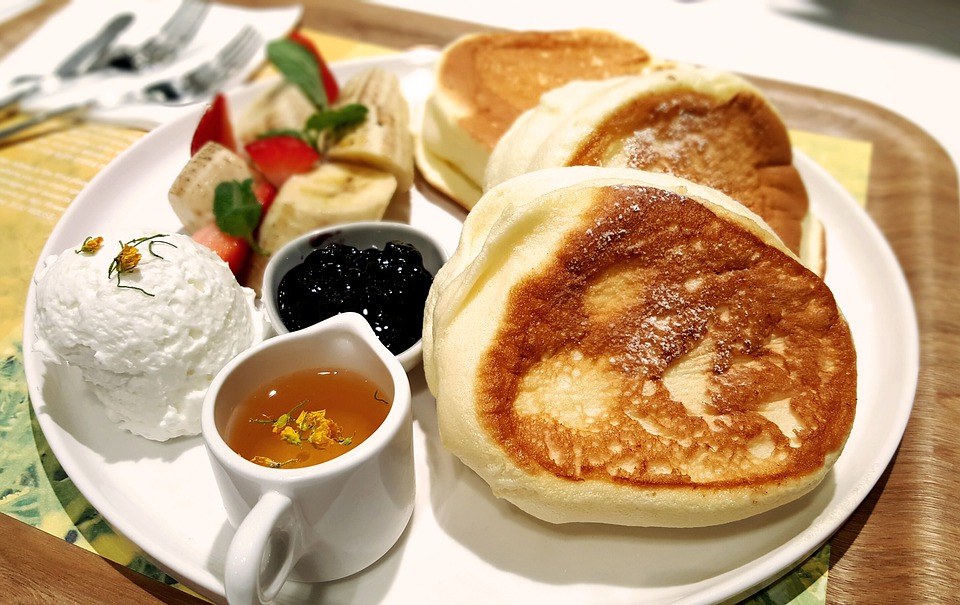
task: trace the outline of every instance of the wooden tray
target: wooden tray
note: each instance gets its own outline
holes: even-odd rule
[[[960,537],[960,506],[957,502],[960,443],[955,432],[960,423],[959,339],[960,329],[960,218],[957,173],[948,155],[931,136],[911,122],[885,108],[845,95],[762,79],[754,79],[781,110],[789,127],[873,143],[866,209],[884,233],[903,268],[916,305],[920,334],[920,373],[913,413],[897,454],[872,492],[832,541],[827,602],[943,602],[955,599],[960,571],[955,553]]]
[[[896,456],[870,494],[832,541],[827,601],[833,603],[947,602],[953,600],[960,582],[960,566],[953,552],[960,541],[960,477],[960,441],[954,428],[960,426],[960,231],[960,203],[956,170],[948,155],[930,135],[912,123],[882,107],[849,96],[766,79],[752,78],[775,102],[790,128],[873,143],[867,209],[887,238],[902,265],[916,304],[921,338],[919,383],[913,415]],[[1,515],[0,528],[10,547],[2,553],[8,568],[22,570],[18,580],[30,583],[26,590],[37,596],[55,588],[29,582],[30,574],[64,579],[56,588],[59,595],[84,595],[90,586],[116,584],[126,588],[110,595],[146,602],[200,602],[185,594],[161,585]],[[398,49],[419,45],[442,46],[463,33],[491,28],[353,1],[339,3],[311,0],[304,3],[303,24],[310,29]],[[64,0],[48,0],[42,8],[1,29],[0,50],[13,47],[35,22],[62,5]],[[233,3],[256,6],[288,4],[288,0],[242,0]],[[72,569],[84,569],[80,577],[66,572]],[[48,553],[37,560],[32,553]]]

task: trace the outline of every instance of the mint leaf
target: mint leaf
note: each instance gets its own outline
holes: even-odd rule
[[[252,179],[247,179],[243,182],[235,181],[225,181],[218,184],[215,190],[213,209],[216,223],[219,229],[226,234],[246,239],[255,250],[260,250],[253,238],[254,231],[258,225],[262,214],[262,208],[253,191]]]
[[[332,134],[327,140],[338,140],[347,129],[363,122],[367,118],[368,108],[358,103],[351,103],[335,109],[330,109],[319,67],[313,53],[302,45],[288,38],[281,38],[270,42],[267,46],[267,57],[286,81],[298,87],[318,110],[306,122],[302,132],[286,130],[264,133],[259,138],[274,136],[280,133],[299,137],[321,152],[321,134],[327,131]]]
[[[313,104],[319,109],[324,109],[329,105],[316,60],[310,51],[292,40],[282,38],[269,42],[266,49],[268,59],[283,76],[285,80],[299,87]]]
[[[280,136],[291,136],[305,140],[307,139],[302,131],[294,129],[272,129],[256,135],[256,139],[265,139]]]
[[[339,137],[347,128],[362,123],[366,118],[369,109],[362,104],[351,103],[337,109],[323,110],[312,115],[308,120],[306,126],[307,130],[317,132],[329,129],[333,132],[335,137]]]

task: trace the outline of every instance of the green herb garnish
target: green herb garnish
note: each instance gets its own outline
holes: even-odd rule
[[[264,132],[258,135],[257,139],[266,139],[278,136],[291,136],[301,139],[319,152],[323,152],[322,148],[326,143],[337,141],[352,127],[363,123],[368,113],[368,107],[358,103],[352,103],[336,109],[322,109],[311,115],[307,120],[303,130],[287,129],[277,129]],[[329,141],[321,139],[325,134],[329,134]]]
[[[312,53],[300,44],[289,39],[276,39],[267,45],[267,57],[286,81],[298,87],[318,110],[308,118],[302,131],[286,129],[262,133],[258,138],[266,138],[283,135],[296,136],[307,142],[317,150],[322,152],[324,133],[329,133],[331,140],[336,141],[351,127],[360,124],[367,118],[368,108],[360,103],[351,103],[336,109],[330,108],[320,73],[320,68]]]
[[[339,108],[320,111],[314,114],[307,120],[306,129],[308,133],[316,133],[316,137],[323,131],[331,131],[335,140],[341,137],[346,130],[353,126],[363,123],[368,113],[368,107],[358,103],[350,103]]]
[[[320,74],[320,68],[311,52],[300,44],[289,39],[275,39],[267,44],[266,51],[268,59],[287,81],[297,86],[318,109],[325,109],[329,104]]]
[[[223,233],[246,240],[257,253],[264,254],[252,236],[260,221],[263,210],[253,191],[253,179],[247,179],[243,181],[225,181],[218,184],[215,190],[213,210],[217,226]]]

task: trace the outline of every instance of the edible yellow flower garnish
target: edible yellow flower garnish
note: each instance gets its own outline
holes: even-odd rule
[[[115,272],[117,279],[117,287],[138,290],[149,296],[154,295],[138,287],[120,284],[122,274],[129,273],[136,269],[142,258],[137,246],[148,242],[148,251],[154,257],[162,259],[163,257],[153,251],[153,247],[156,242],[176,247],[172,243],[158,239],[165,235],[157,234],[149,237],[137,238],[125,243],[120,241],[121,250],[112,261],[108,269],[108,278],[112,278]]]
[[[297,409],[305,405],[308,401],[302,401],[289,412],[283,414],[275,420],[269,419],[250,419],[250,422],[270,424],[272,432],[278,434],[282,440],[292,445],[301,446],[304,441],[317,448],[324,448],[333,444],[347,446],[352,443],[352,437],[343,438],[341,426],[326,416],[326,409],[315,411],[301,411],[294,421],[293,414]],[[263,456],[255,456],[250,460],[257,464],[274,468],[278,468],[292,461],[278,462]]]
[[[301,443],[301,439],[300,434],[297,430],[290,426],[284,427],[280,433],[280,437],[285,441],[293,445],[299,446]]]
[[[258,465],[265,466],[271,468],[280,468],[284,465],[295,461],[297,459],[292,459],[285,461],[279,462],[272,459],[268,457],[262,456],[255,456],[250,460]]]
[[[117,271],[122,273],[131,271],[138,266],[142,256],[136,247],[128,244],[124,244],[120,252],[116,257]]]
[[[316,447],[324,447],[335,442],[340,442],[340,427],[326,416],[325,409],[320,411],[301,414],[303,421],[302,425],[304,432],[309,434],[307,441]]]
[[[102,247],[103,241],[103,237],[95,237],[89,236],[86,237],[79,250],[74,251],[77,253],[94,254]]]

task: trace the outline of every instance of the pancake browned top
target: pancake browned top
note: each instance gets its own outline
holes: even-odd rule
[[[595,196],[581,228],[571,230],[544,268],[514,284],[505,303],[506,310],[477,370],[477,409],[481,426],[518,466],[535,476],[543,472],[572,481],[590,480],[646,488],[693,486],[702,489],[758,488],[818,473],[842,447],[853,424],[856,396],[856,358],[849,329],[825,283],[779,249],[761,240],[740,215],[722,218],[698,202],[678,193],[633,184],[602,186],[578,194]]]
[[[639,72],[650,63],[650,55],[635,43],[603,30],[580,29],[568,31],[529,32],[508,32],[473,34],[457,41],[445,50],[437,75],[438,86],[464,106],[472,109],[459,125],[472,137],[490,149],[521,113],[535,106],[543,93],[574,80],[594,80]]]
[[[746,89],[725,100],[689,89],[675,89],[640,96],[625,104],[598,124],[590,137],[582,142],[567,165],[619,166],[672,174],[704,184],[724,192],[760,215],[777,233],[792,251],[799,252],[802,236],[802,223],[808,212],[808,198],[800,175],[792,163],[792,151],[788,133],[778,114],[760,94]]]

